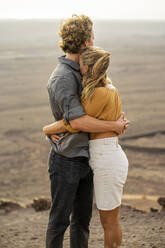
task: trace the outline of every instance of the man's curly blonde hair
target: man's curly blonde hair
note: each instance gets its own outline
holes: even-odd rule
[[[64,22],[62,24],[59,31],[59,35],[62,39],[60,43],[60,48],[66,53],[70,53],[74,54],[79,53],[80,50],[86,41],[90,41],[92,34],[93,23],[91,19],[87,16],[83,15],[72,15],[72,17],[68,19]]]

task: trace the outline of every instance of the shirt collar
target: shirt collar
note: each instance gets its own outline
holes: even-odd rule
[[[66,64],[73,68],[75,70],[80,72],[80,68],[79,64],[70,59],[66,58],[66,55],[64,55],[58,58],[58,59],[60,63]]]

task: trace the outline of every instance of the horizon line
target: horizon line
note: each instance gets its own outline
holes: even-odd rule
[[[159,18],[161,19],[155,18],[154,19],[148,18],[143,18],[145,19],[140,18],[134,19],[136,18],[122,18],[124,19],[120,18],[92,18],[92,20],[101,21],[165,21],[165,18]],[[61,20],[69,18],[70,17],[63,17],[59,18],[61,17],[55,18],[42,17],[38,18],[40,17],[30,18],[31,17],[25,18],[19,18],[21,17],[14,18],[16,17],[12,18],[1,18],[0,16],[0,21],[3,20],[12,20],[10,21],[15,20],[21,21],[28,20],[32,20],[36,21],[41,20],[46,20],[44,21],[49,20],[47,21],[52,20]]]

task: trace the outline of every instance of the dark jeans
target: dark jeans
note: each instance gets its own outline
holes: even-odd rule
[[[46,237],[46,248],[63,248],[63,241],[64,233],[70,223],[70,248],[88,248],[89,230],[89,225],[92,214],[93,188],[93,173],[89,166],[87,158],[83,157],[71,158],[67,158],[63,156],[57,154],[51,149],[49,160],[49,169],[51,185],[51,190],[52,204],[50,212],[49,220]],[[69,219],[71,214],[71,220]]]

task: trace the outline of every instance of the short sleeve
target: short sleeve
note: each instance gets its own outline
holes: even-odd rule
[[[75,129],[74,129],[70,126],[72,125],[67,124],[65,120],[63,118],[63,124],[67,130],[68,131],[71,133],[77,133],[80,131]]]
[[[69,123],[69,121],[85,115],[85,112],[82,106],[80,96],[79,98],[78,89],[78,85],[73,75],[71,74],[66,75],[68,76],[61,77],[58,79],[55,90],[55,100],[63,113],[63,117],[67,123],[68,125]]]

